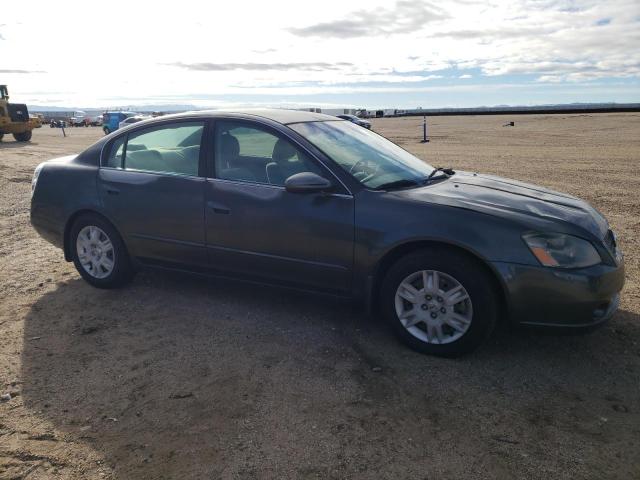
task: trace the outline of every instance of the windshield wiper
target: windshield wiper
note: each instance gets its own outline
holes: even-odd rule
[[[438,167],[433,170],[425,180],[425,183],[433,179],[435,175],[439,172],[440,172],[444,173],[447,177],[452,175],[456,172],[450,168]]]
[[[396,188],[410,187],[415,186],[419,186],[423,184],[423,182],[418,180],[404,179],[400,179],[402,180],[398,180],[386,183],[381,184],[374,188],[374,190],[388,190]]]
[[[449,168],[438,167],[431,172],[427,177],[420,179],[403,179],[381,184],[373,189],[376,190],[388,190],[398,188],[421,186],[426,184],[433,180],[437,180],[447,178],[455,173],[455,171]],[[445,175],[435,176],[438,172],[441,172]]]

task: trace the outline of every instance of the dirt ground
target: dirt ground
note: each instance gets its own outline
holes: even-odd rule
[[[418,355],[398,343],[383,323],[370,319],[347,303],[275,289],[164,273],[141,273],[127,289],[104,292],[87,286],[59,251],[38,237],[29,225],[30,180],[34,167],[46,159],[80,151],[102,135],[98,128],[69,129],[65,139],[59,129],[37,129],[30,144],[17,144],[10,137],[0,144],[0,393],[12,396],[0,404],[0,479],[84,479],[351,478],[356,479],[527,478],[640,478],[640,131],[640,114],[438,117],[430,119],[430,144],[420,144],[422,118],[377,119],[374,128],[435,165],[493,173],[543,185],[584,197],[608,217],[626,254],[627,279],[620,310],[608,325],[588,335],[559,337],[537,333],[498,331],[482,349],[464,359],[448,360]],[[515,127],[501,126],[515,120]]]

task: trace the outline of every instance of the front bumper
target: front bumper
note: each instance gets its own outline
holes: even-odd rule
[[[619,294],[624,284],[624,262],[621,256],[616,266],[601,265],[580,269],[562,270],[535,266],[497,262],[493,264],[502,279],[507,295],[507,306],[510,320],[515,325],[526,325],[571,328],[589,328],[604,323],[612,317],[619,305]]]

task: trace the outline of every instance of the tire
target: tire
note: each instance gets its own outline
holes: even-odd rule
[[[445,357],[455,357],[474,351],[489,335],[495,326],[498,314],[498,299],[491,276],[479,262],[471,256],[444,247],[436,247],[409,254],[397,261],[388,271],[383,280],[380,293],[381,309],[385,320],[390,324],[400,340],[413,349],[421,353]],[[397,312],[404,313],[402,321]],[[412,302],[402,297],[408,297],[416,301]],[[437,294],[433,285],[437,285]],[[447,299],[447,293],[452,297]],[[425,289],[425,276],[427,285]]]
[[[0,133],[0,142],[1,142],[4,136],[4,133]]]
[[[27,142],[31,140],[32,136],[32,131],[24,131],[26,132],[18,133],[14,133],[13,135],[16,141],[21,142]]]
[[[74,264],[83,279],[94,287],[108,289],[120,287],[130,282],[135,274],[130,258],[120,235],[112,225],[100,216],[93,214],[85,214],[76,219],[70,231],[69,246]],[[110,262],[112,267],[108,268]]]
[[[103,130],[105,135],[109,135],[109,133],[111,133],[109,128],[107,127],[103,127]]]

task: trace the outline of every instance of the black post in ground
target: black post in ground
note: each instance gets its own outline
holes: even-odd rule
[[[422,139],[421,143],[428,143],[429,141],[427,134],[427,123],[426,116],[424,116],[423,119],[423,141]]]

